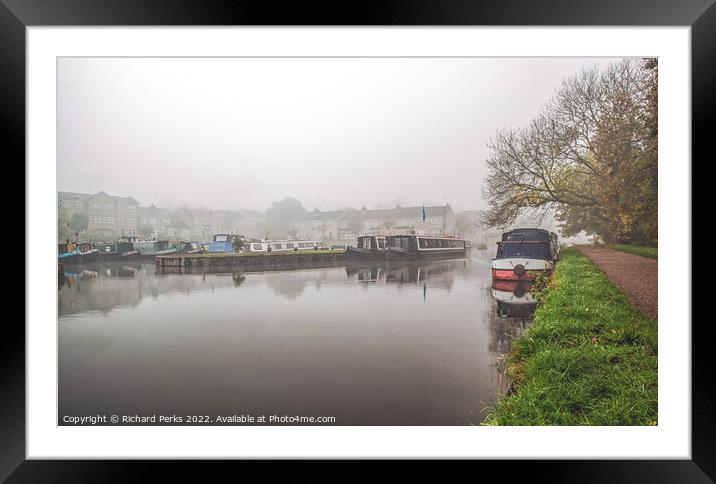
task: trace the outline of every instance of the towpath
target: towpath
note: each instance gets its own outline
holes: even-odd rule
[[[583,246],[577,248],[605,273],[606,277],[621,289],[631,303],[646,315],[654,319],[658,319],[658,261],[656,260],[607,248]]]

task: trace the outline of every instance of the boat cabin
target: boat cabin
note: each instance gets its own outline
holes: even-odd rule
[[[386,236],[362,236],[357,238],[357,248],[371,250],[376,250],[381,251],[385,249],[386,245]]]
[[[452,237],[440,237],[409,235],[396,235],[387,237],[386,246],[386,254],[388,258],[398,259],[403,258],[417,259],[434,258],[447,258],[462,257],[467,254],[467,243],[464,239],[460,239]]]
[[[397,235],[387,237],[387,247],[401,249],[413,252],[421,251],[460,250],[464,251],[467,246],[465,240],[448,237],[435,237],[408,235]]]
[[[240,251],[244,242],[245,238],[242,236],[234,234],[217,234],[213,236],[213,241],[208,243],[206,247],[209,253],[232,253]]]
[[[311,250],[317,250],[321,247],[321,243],[318,241],[292,240],[266,240],[259,242],[251,242],[246,244],[246,249],[250,252],[275,252],[288,251]]]
[[[138,250],[141,255],[146,256],[150,256],[163,255],[178,252],[179,250],[179,246],[166,240],[154,240],[152,241],[140,241],[133,244],[135,249]]]
[[[104,244],[98,244],[96,247],[100,254],[103,255],[113,255],[117,253],[117,243],[108,243]]]
[[[497,242],[498,247],[496,257],[497,259],[514,258],[523,258],[547,260],[552,260],[556,259],[559,248],[557,234],[543,229],[531,229],[516,229],[503,233],[501,240]]]

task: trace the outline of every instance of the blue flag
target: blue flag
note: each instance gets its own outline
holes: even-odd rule
[[[424,204],[423,203],[422,212],[422,220],[425,221],[426,219],[426,212]]]

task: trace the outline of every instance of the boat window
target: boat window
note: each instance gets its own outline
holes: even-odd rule
[[[528,241],[538,241],[547,242],[550,240],[550,236],[544,232],[535,230],[521,230],[514,232],[504,233],[502,237],[503,241],[519,241],[523,240]]]
[[[214,241],[219,242],[224,242],[228,241],[228,236],[226,235],[217,235],[214,237]]]
[[[272,244],[272,248],[275,249],[281,249],[283,248],[283,244],[277,243],[279,244]]]
[[[396,237],[394,238],[393,247],[399,248],[408,249],[409,249],[409,237]]]
[[[377,239],[378,247],[379,249],[383,250],[385,247],[386,242],[385,239]]]
[[[261,251],[262,249],[262,245],[260,244],[252,244],[252,249],[257,251]]]
[[[515,242],[499,244],[497,254],[497,259],[506,258],[526,258],[547,260],[551,259],[549,244],[548,243],[530,242]]]
[[[287,243],[286,246],[288,248],[294,248],[295,246],[295,244],[293,243]]]

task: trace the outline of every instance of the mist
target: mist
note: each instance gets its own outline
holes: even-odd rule
[[[59,58],[58,65],[57,130],[57,190],[130,196],[145,205],[265,210],[275,201],[291,195],[301,201],[306,209],[332,210],[350,207],[381,208],[396,204],[450,204],[457,209],[480,209],[488,141],[497,129],[526,125],[564,79],[584,68],[608,63],[617,59],[549,58]]]

